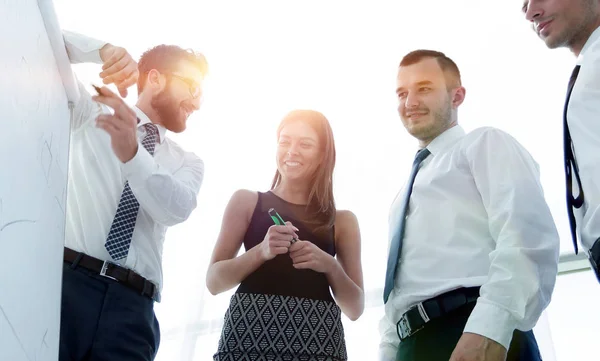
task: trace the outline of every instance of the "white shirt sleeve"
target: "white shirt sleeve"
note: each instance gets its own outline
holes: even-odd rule
[[[123,173],[128,181],[133,193],[143,209],[158,223],[167,226],[171,226],[185,221],[196,207],[198,194],[202,183],[204,172],[204,162],[192,153],[185,153],[182,167],[172,175],[155,162],[154,158],[139,143],[137,153],[130,161],[122,165]]]
[[[100,56],[100,49],[107,44],[107,42],[96,39],[77,33],[63,30],[63,37],[69,58],[72,64],[83,63],[93,63],[102,64],[102,60]]]
[[[472,313],[469,318],[464,331],[481,335],[496,341],[508,349],[514,329],[527,331],[533,328],[541,314],[549,303],[556,279],[559,253],[559,237],[548,206],[544,198],[537,164],[528,152],[511,136],[495,128],[485,128],[474,142],[465,150],[471,171],[488,215],[490,233],[497,246],[489,255],[490,267],[487,280],[481,287],[480,296]]]
[[[388,317],[386,312],[380,321],[379,328],[381,339],[379,348],[378,361],[395,361],[398,349],[399,341],[397,334],[396,327],[395,323],[391,322]]]
[[[80,81],[75,76],[79,90],[80,96],[75,105],[73,111],[73,115],[71,123],[71,131],[72,133],[76,132],[89,123],[96,119],[103,111],[102,106],[98,103],[92,100],[91,95]]]
[[[582,245],[587,249],[591,248],[596,240],[600,238],[600,41],[597,41],[585,55],[570,100],[567,114],[571,136],[574,146],[575,155],[584,194],[584,206],[579,210],[574,211],[580,216],[577,225]],[[578,185],[573,175],[574,189]]]
[[[99,51],[106,43],[106,42],[95,39],[73,32],[63,30],[63,37],[69,58],[72,64],[87,62],[102,64]],[[83,126],[88,123],[102,113],[102,109],[99,103],[93,101],[90,94],[79,80],[75,76],[79,90],[80,96],[74,107],[71,128],[72,133],[78,130]]]

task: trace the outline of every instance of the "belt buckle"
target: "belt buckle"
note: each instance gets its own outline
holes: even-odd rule
[[[400,320],[397,324],[397,332],[401,340],[403,340],[411,336],[419,331],[424,328],[425,324],[429,322],[430,319],[421,301],[418,304],[412,307],[402,316]],[[423,322],[417,329],[413,329],[409,320],[408,317],[409,312],[415,309],[416,308]]]
[[[108,266],[113,264],[113,263],[106,261],[104,261],[101,269],[99,275],[103,277],[108,278],[113,280],[118,281],[117,279],[113,277],[106,274],[107,270],[108,270]]]
[[[397,332],[400,339],[402,341],[411,336],[412,334],[412,330],[408,321],[405,314],[400,319],[397,324]]]

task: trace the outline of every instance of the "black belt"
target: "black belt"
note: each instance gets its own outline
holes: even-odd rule
[[[133,271],[110,262],[97,259],[80,252],[64,247],[64,261],[72,264],[73,268],[80,266],[99,275],[116,281],[124,285],[157,302],[160,302],[160,294],[157,287],[151,282]]]
[[[398,335],[401,341],[406,339],[425,327],[428,322],[441,317],[465,305],[476,301],[479,296],[479,291],[480,287],[473,287],[469,288],[460,288],[419,303],[411,308],[405,313],[401,317],[396,326]]]

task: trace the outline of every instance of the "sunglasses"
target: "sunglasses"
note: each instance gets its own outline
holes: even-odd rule
[[[193,98],[197,98],[201,96],[202,94],[202,89],[200,85],[194,80],[193,79],[178,75],[178,74],[171,73],[167,75],[169,75],[182,81],[188,85],[189,90],[190,94]]]

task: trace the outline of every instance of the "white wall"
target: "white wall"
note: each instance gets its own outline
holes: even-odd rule
[[[58,25],[49,0],[0,0],[0,111],[0,361],[55,361],[58,357],[61,282],[69,137],[69,112],[67,95],[64,85],[70,82],[69,76],[62,80],[55,59],[59,58],[63,74],[71,68],[63,62],[66,59]]]

